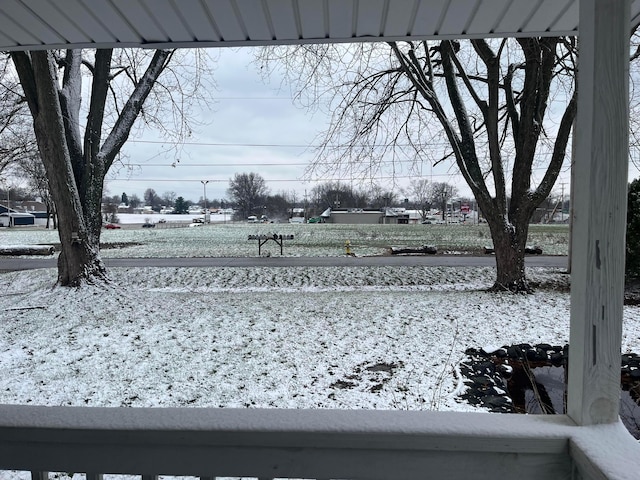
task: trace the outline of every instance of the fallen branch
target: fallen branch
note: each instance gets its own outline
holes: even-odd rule
[[[434,246],[423,245],[418,247],[390,247],[391,254],[436,254],[438,249]]]
[[[45,306],[27,306],[25,307],[14,307],[6,308],[5,311],[14,311],[29,310],[44,309],[47,307]]]
[[[542,254],[542,248],[538,246],[535,246],[531,247],[527,246],[526,248],[525,246],[525,254],[529,254],[540,255]],[[484,253],[487,254],[493,254],[495,253],[495,249],[493,247],[485,246],[484,249]]]
[[[48,245],[11,245],[9,246],[0,246],[0,255],[9,256],[36,255],[52,255],[55,251],[55,247]]]

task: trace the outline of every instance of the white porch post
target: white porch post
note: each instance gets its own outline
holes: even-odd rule
[[[573,420],[582,425],[618,422],[620,390],[620,354],[624,281],[625,239],[628,145],[628,84],[630,0],[581,0],[580,4],[577,142],[575,165],[575,194],[572,267],[570,352],[569,356],[568,413]]]

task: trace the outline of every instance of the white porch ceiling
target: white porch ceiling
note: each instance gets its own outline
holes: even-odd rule
[[[577,34],[579,0],[2,0],[0,4],[0,50],[126,46],[138,46],[150,48],[231,46],[310,42],[413,39],[422,38],[570,35]],[[640,22],[640,0],[632,0],[632,27]]]

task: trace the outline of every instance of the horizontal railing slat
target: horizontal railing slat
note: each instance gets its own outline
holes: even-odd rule
[[[515,478],[522,480],[545,478],[571,478],[573,463],[569,451],[569,441],[578,431],[589,427],[578,427],[566,416],[536,416],[441,412],[305,410],[118,408],[44,407],[0,405],[0,469],[10,470],[144,474],[144,480],[161,475],[195,476],[214,471],[217,477],[336,479],[380,479],[424,477],[425,472],[434,478],[465,479],[472,470],[476,479]],[[101,478],[98,473],[92,473],[92,480]],[[210,473],[202,478],[214,478]]]

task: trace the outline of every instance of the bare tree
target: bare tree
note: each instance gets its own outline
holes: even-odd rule
[[[45,206],[47,215],[46,228],[49,228],[51,219],[53,219],[53,228],[57,228],[57,218],[55,210],[55,204],[51,195],[44,166],[37,152],[37,146],[34,145],[34,149],[30,155],[21,156],[16,163],[16,169],[17,173],[26,179],[30,190],[36,194]]]
[[[145,190],[143,197],[144,197],[145,204],[149,206],[153,209],[159,209],[161,202],[161,198],[157,194],[155,190],[151,188]]]
[[[441,217],[444,221],[447,211],[448,202],[458,193],[456,187],[445,182],[435,182],[430,185],[428,197],[429,197],[430,203],[437,205],[441,212]]]
[[[312,204],[317,213],[321,213],[328,208],[364,208],[371,202],[368,193],[338,181],[328,181],[316,185],[312,188],[311,193]]]
[[[141,125],[161,128],[168,137],[178,138],[188,136],[191,130],[189,118],[181,114],[196,97],[187,90],[180,70],[169,67],[182,55],[168,50],[153,51],[100,49],[93,51],[69,50],[65,52],[53,51],[11,52],[11,57],[19,78],[23,94],[32,115],[34,132],[58,214],[61,251],[58,261],[58,284],[66,286],[78,286],[86,282],[104,282],[109,280],[99,254],[99,247],[102,222],[100,207],[105,177],[119,155],[138,118],[144,119]],[[90,89],[83,107],[83,73],[90,76]],[[196,73],[189,88],[197,88],[201,77]],[[86,118],[86,124],[82,124],[81,118]],[[163,83],[158,82],[163,74]]]
[[[368,193],[369,199],[369,204],[372,208],[383,209],[390,207],[397,202],[397,195],[391,190],[385,189],[383,186],[374,184],[370,188]]]
[[[174,206],[175,203],[177,198],[177,193],[173,191],[166,191],[162,196],[162,203],[163,201],[166,206]]]
[[[549,195],[563,163],[576,109],[576,94],[573,82],[577,51],[574,38],[524,38],[519,39],[392,43],[352,45],[307,45],[262,49],[260,60],[266,72],[273,65],[284,66],[288,81],[296,85],[298,103],[310,107],[323,106],[324,98],[331,115],[330,127],[321,135],[321,146],[317,153],[315,169],[341,168],[365,178],[384,167],[401,170],[403,161],[410,160],[417,173],[423,161],[435,163],[451,158],[471,189],[490,227],[496,254],[497,275],[492,290],[530,291],[523,266],[529,220],[537,205]]]
[[[9,56],[5,54],[0,56],[0,174],[16,165],[18,161],[33,157],[32,152],[37,149],[33,132],[28,121],[28,105],[23,102],[19,83],[12,71]]]
[[[409,186],[405,191],[408,196],[411,197],[419,213],[422,220],[424,221],[428,215],[431,207],[431,184],[428,179],[422,178],[410,179]]]
[[[137,208],[141,205],[141,201],[139,197],[135,194],[129,196],[128,199],[129,206],[132,208]]]
[[[262,214],[265,209],[258,211],[260,207],[264,207],[264,200],[269,191],[263,177],[257,173],[252,172],[250,173],[235,173],[234,178],[229,180],[228,196],[236,203],[241,215],[245,218],[251,215]]]

